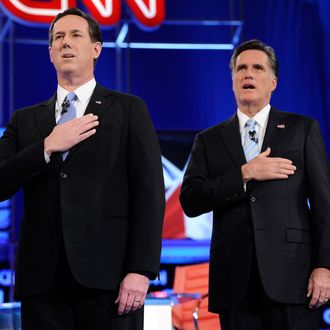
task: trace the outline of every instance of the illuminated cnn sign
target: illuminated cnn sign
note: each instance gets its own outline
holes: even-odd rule
[[[71,7],[76,7],[78,0],[49,0],[45,1],[37,0],[2,0],[2,4],[6,11],[22,21],[30,23],[50,23],[57,14]],[[164,20],[165,14],[165,0],[125,0],[132,12],[140,23],[148,27],[153,27],[159,25]],[[91,14],[101,25],[108,26],[114,25],[120,20],[121,14],[121,0],[83,0],[81,1]]]

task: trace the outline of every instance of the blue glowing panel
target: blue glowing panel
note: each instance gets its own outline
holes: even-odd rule
[[[330,325],[330,307],[328,308],[326,308],[323,312],[323,321],[326,323],[324,324]]]
[[[10,201],[9,200],[5,200],[5,201],[0,202],[0,209],[3,208],[9,207],[10,203]]]
[[[183,264],[205,262],[209,262],[209,252],[210,240],[201,240],[197,241],[188,239],[182,240],[174,239],[176,240],[163,240],[161,259],[161,264]]]
[[[6,229],[9,226],[10,222],[10,210],[8,208],[2,209],[0,206],[0,230]]]

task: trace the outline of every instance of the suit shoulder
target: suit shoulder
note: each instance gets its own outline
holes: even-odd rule
[[[294,122],[301,122],[307,124],[309,124],[316,121],[316,119],[309,117],[305,115],[291,112],[281,111],[277,109],[273,108],[271,110],[284,119]]]
[[[203,130],[199,133],[197,134],[203,137],[210,137],[216,134],[228,125],[232,123],[235,117],[234,115],[226,120]]]
[[[34,111],[43,108],[48,105],[53,101],[54,97],[51,98],[38,103],[20,108],[14,111],[14,114],[19,115],[17,114],[21,115],[21,114],[23,115],[31,113],[31,111]]]
[[[134,101],[144,102],[144,100],[140,97],[136,95],[131,94],[122,92],[115,90],[108,89],[100,85],[98,85],[99,90],[103,92],[103,93],[115,98],[123,102],[136,102]]]

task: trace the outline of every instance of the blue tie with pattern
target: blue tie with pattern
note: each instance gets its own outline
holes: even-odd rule
[[[74,103],[77,99],[77,97],[75,93],[71,92],[72,93],[67,94],[62,104],[62,110],[61,115],[62,115],[58,122],[58,124],[62,124],[76,118],[76,109],[74,105]],[[62,153],[62,159],[65,160],[67,156],[69,151],[68,150],[63,152]]]
[[[259,154],[258,141],[256,130],[257,121],[250,119],[246,122],[245,127],[245,134],[244,147],[243,145],[244,152],[247,162],[248,162],[254,158]]]

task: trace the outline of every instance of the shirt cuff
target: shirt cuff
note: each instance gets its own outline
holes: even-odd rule
[[[44,158],[47,164],[50,163],[50,157],[49,156],[46,152],[45,150],[44,152]]]

